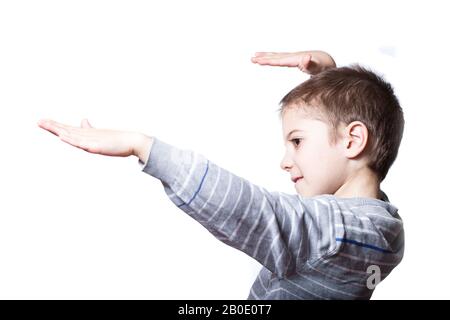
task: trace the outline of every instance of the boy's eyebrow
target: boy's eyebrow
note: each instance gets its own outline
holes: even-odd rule
[[[297,131],[300,132],[304,132],[304,130],[300,129],[295,129],[291,131],[290,131],[286,137],[286,141],[288,139],[291,134]]]

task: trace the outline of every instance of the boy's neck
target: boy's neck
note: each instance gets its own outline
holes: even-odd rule
[[[371,170],[367,168],[364,168],[357,171],[353,175],[349,177],[343,185],[336,191],[334,195],[338,197],[348,198],[359,197],[381,199],[381,195],[380,186],[379,180],[376,174]]]

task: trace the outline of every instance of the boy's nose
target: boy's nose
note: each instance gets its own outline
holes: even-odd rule
[[[292,167],[293,166],[292,161],[288,159],[287,154],[285,154],[285,155],[282,159],[280,163],[280,167],[282,170],[289,171]]]

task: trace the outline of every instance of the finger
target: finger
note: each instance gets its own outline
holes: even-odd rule
[[[37,122],[37,124],[38,126],[43,129],[46,130],[55,135],[57,135],[57,133],[49,127],[46,119],[42,119]]]
[[[272,55],[276,54],[276,52],[255,52],[254,56],[256,57],[260,57]]]
[[[64,129],[68,130],[79,129],[79,127],[72,126],[55,121],[51,120],[50,123],[53,126]]]
[[[50,127],[58,128],[62,128],[66,129],[75,128],[75,127],[67,125],[57,122],[53,120],[47,119],[43,119],[45,120],[40,120],[39,124],[47,128],[52,128]]]
[[[46,124],[48,129],[53,129],[53,131],[58,131],[65,130],[65,132],[68,132],[72,134],[85,135],[87,132],[86,128],[88,128],[89,129],[93,127],[77,127],[64,124],[51,120],[47,120]]]
[[[255,52],[254,56],[257,57],[267,56],[278,55],[287,55],[294,54],[296,53],[284,52]]]
[[[253,56],[257,59],[264,59],[264,58],[268,59],[277,58],[294,56],[299,57],[299,53],[297,52],[258,52]]]
[[[256,52],[254,56],[255,57],[250,58],[253,63],[258,63],[263,62],[261,63],[266,63],[272,59],[276,59],[278,58],[287,56],[292,55],[291,53],[271,52]]]
[[[281,66],[292,67],[298,67],[299,63],[299,58],[295,55],[278,55],[280,56],[275,56],[256,58],[252,61],[261,65]]]
[[[97,153],[94,146],[96,144],[92,138],[91,139],[82,137],[69,133],[64,133],[60,135],[60,139],[64,142],[65,142],[73,146],[88,152],[95,153]]]
[[[307,55],[303,56],[301,62],[298,67],[299,67],[300,70],[304,72],[307,72],[310,65],[310,64],[312,57],[310,54],[305,54]]]
[[[310,54],[306,54],[302,59],[303,66],[304,65],[308,65],[312,58],[312,55]]]
[[[252,57],[252,61],[256,63],[263,62],[272,61],[270,60],[277,59],[283,56],[284,55],[276,54],[270,54],[268,55],[261,55]]]
[[[38,124],[40,127],[54,134],[59,136],[62,133],[67,132],[67,128],[58,124],[51,120],[44,119],[39,121]]]

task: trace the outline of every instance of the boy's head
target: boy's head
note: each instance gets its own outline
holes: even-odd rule
[[[286,151],[281,163],[282,169],[288,171],[292,178],[303,177],[295,183],[297,192],[305,196],[312,196],[322,194],[334,194],[339,188],[357,174],[371,175],[376,178],[378,184],[383,180],[397,155],[403,132],[404,125],[403,112],[390,84],[374,73],[357,65],[349,67],[335,68],[319,73],[290,91],[281,101],[280,116],[282,120],[283,136],[286,146]]]

